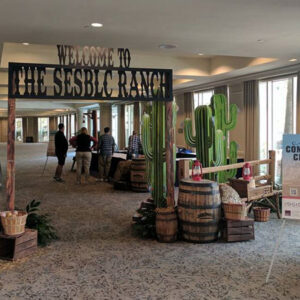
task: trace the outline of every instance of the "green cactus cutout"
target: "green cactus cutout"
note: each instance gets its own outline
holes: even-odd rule
[[[228,113],[228,105],[227,98],[221,94],[217,94],[212,96],[211,102],[211,106],[214,118],[214,123],[216,130],[221,130],[224,135],[223,156],[223,160],[221,165],[227,165],[228,149],[228,132],[235,128],[237,120],[237,106],[234,104],[230,104]],[[229,164],[237,163],[237,152],[238,146],[236,142],[232,141],[229,146]],[[233,169],[231,170],[219,172],[218,177],[219,182],[227,182],[229,178],[235,177],[237,170]]]
[[[208,106],[204,105],[196,108],[195,111],[195,128],[196,134],[194,137],[192,134],[192,122],[190,119],[186,119],[185,122],[184,133],[187,144],[191,147],[195,147],[196,151],[197,159],[201,162],[203,167],[207,167],[218,166],[222,164],[223,158],[223,151],[222,151],[224,142],[222,130],[215,130],[215,129],[212,117],[212,109]],[[204,177],[214,180],[216,176],[213,174],[209,174]]]
[[[147,110],[148,113],[143,114],[142,131],[142,143],[145,156],[146,156],[147,162],[148,180],[150,179],[152,190],[152,196],[157,207],[166,207],[166,176],[165,153],[165,106],[164,102],[153,102],[151,111]],[[173,102],[173,128],[175,128],[174,123],[176,126],[176,109],[177,107],[175,102]],[[175,145],[173,145],[173,151],[175,151]],[[174,158],[174,164],[176,157],[176,152]]]
[[[202,163],[203,167],[208,167],[226,165],[227,163],[227,151],[228,131],[232,129],[236,126],[237,112],[237,107],[234,103],[230,105],[230,109],[229,120],[227,117],[228,112],[227,107],[227,98],[223,95],[214,95],[211,100],[211,106],[206,105],[200,106],[195,109],[195,127],[196,135],[193,137],[192,130],[192,121],[188,117],[185,121],[184,131],[186,143],[191,147],[195,147],[196,151],[197,159]],[[227,171],[223,171],[216,174],[208,174],[204,177],[221,182],[226,182],[230,178],[236,176],[236,170],[231,170]],[[235,163],[237,160],[237,144],[234,142],[230,142],[229,157],[230,163]]]

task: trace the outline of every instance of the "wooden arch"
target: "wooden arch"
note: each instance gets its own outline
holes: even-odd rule
[[[14,210],[15,204],[15,121],[16,99],[20,98],[25,99],[47,99],[56,100],[61,99],[102,100],[113,101],[117,100],[132,101],[165,101],[166,105],[166,132],[165,136],[166,152],[167,188],[167,206],[174,206],[174,173],[173,154],[174,132],[172,125],[172,103],[173,99],[172,82],[172,69],[160,69],[138,68],[94,67],[82,66],[76,67],[60,65],[17,63],[9,63],[8,84],[8,129],[7,152],[7,169],[6,190],[7,206],[9,210]],[[45,84],[45,76],[50,74],[50,83]],[[112,93],[113,88],[117,88],[119,94],[115,97]],[[117,87],[113,87],[113,78],[117,78]]]

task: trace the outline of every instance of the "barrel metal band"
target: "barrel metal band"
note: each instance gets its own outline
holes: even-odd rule
[[[156,221],[165,222],[173,221],[177,221],[177,218],[169,219],[161,219],[157,217],[156,220]]]
[[[180,207],[192,209],[212,209],[219,208],[221,205],[221,203],[219,203],[211,205],[195,205],[188,203],[190,204],[183,203],[180,201],[179,200],[178,207]]]
[[[199,187],[217,187],[218,185],[218,183],[217,182],[203,183],[202,181],[200,185],[199,182],[197,183],[188,182],[182,181],[182,185],[190,186]]]
[[[213,226],[217,226],[219,225],[219,221],[211,221],[206,223],[194,222],[180,220],[180,224],[183,225],[192,225],[196,227],[207,227],[211,226],[215,225]]]
[[[157,214],[158,216],[165,215],[175,215],[175,211],[171,212],[162,212],[164,213],[158,212]]]
[[[219,190],[203,191],[197,191],[187,190],[180,188],[179,187],[179,192],[191,194],[196,195],[217,195],[219,194]]]
[[[158,237],[174,237],[177,235],[175,234],[157,234]]]
[[[192,236],[199,237],[206,237],[217,236],[218,234],[218,232],[214,232],[202,233],[196,233],[190,232],[183,230],[182,233],[185,234]]]

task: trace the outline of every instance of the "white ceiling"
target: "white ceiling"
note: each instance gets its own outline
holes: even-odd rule
[[[7,75],[5,70],[9,61],[57,63],[56,44],[89,45],[118,48],[118,47],[129,48],[132,54],[132,67],[151,67],[172,68],[174,77],[174,90],[181,90],[226,79],[295,64],[288,62],[288,58],[300,58],[300,0],[98,0],[1,0],[0,15],[0,57],[2,57],[0,75],[0,109],[7,107]],[[29,110],[47,113],[56,109],[73,109],[84,104],[69,101],[52,104],[48,107],[45,103],[30,101],[19,103],[18,110],[30,114]],[[159,44],[175,44],[177,48],[169,50],[159,49]],[[98,29],[89,26],[93,21],[105,24],[102,28]],[[29,42],[31,46],[22,46],[21,42]],[[205,56],[197,56],[200,51]]]
[[[168,50],[169,55],[194,55],[198,52],[202,52],[208,55],[220,55],[287,58],[300,55],[300,0],[146,0],[53,0],[49,1],[37,0],[1,0],[0,19],[0,38],[2,42],[27,42],[39,44],[69,44],[96,45],[116,47],[126,47],[137,50],[151,52],[165,52],[157,47],[160,43],[168,43],[177,45],[176,49]],[[84,28],[92,22],[102,22],[105,26],[99,29]],[[260,39],[264,39],[263,44],[256,41]]]

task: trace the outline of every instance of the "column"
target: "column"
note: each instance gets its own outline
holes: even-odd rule
[[[112,124],[112,113],[111,104],[102,104],[101,102],[100,107],[100,122],[101,134],[105,133],[104,132],[104,128],[107,127],[111,128]]]
[[[49,117],[49,129],[50,133],[52,131],[57,131],[58,127],[57,129],[57,117],[53,116],[54,117]]]
[[[79,131],[81,127],[82,129],[82,127],[86,125],[83,122],[83,110],[79,108],[78,110],[77,108],[76,117],[76,121],[77,119],[76,126],[76,131]]]
[[[119,130],[119,149],[124,149],[125,147],[125,105],[123,104],[118,106],[119,112],[119,124],[118,122]]]

